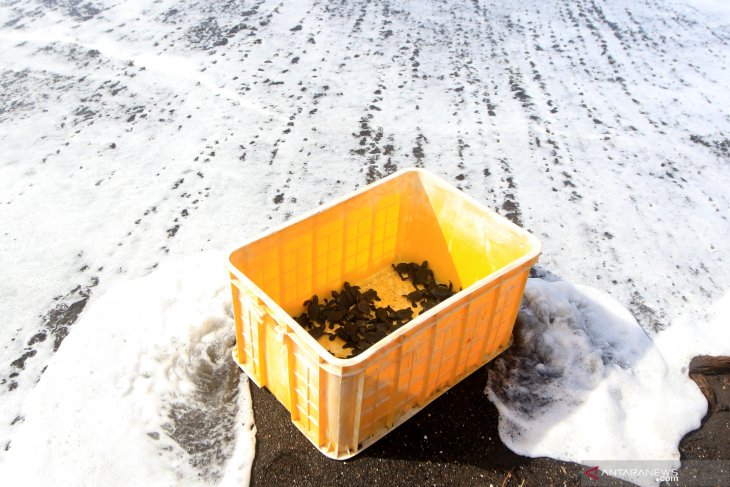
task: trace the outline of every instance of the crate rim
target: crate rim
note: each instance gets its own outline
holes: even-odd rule
[[[288,329],[285,333],[293,332],[316,352],[322,365],[326,364],[341,369],[355,368],[361,365],[374,354],[397,345],[398,341],[413,328],[450,306],[457,300],[498,279],[513,270],[538,257],[542,249],[541,241],[529,232],[452,185],[442,178],[422,168],[410,167],[397,171],[390,175],[347,194],[334,199],[330,202],[303,213],[298,217],[275,226],[240,244],[229,247],[225,253],[227,270],[250,288],[260,289],[259,297],[278,319],[285,321]],[[351,358],[338,358],[331,353],[305,330],[277,303],[265,292],[232,264],[231,259],[232,254],[244,247],[270,236],[288,227],[303,221],[336,206],[389,181],[411,172],[421,174],[452,192],[459,192],[461,196],[481,210],[494,215],[505,224],[521,235],[526,237],[531,248],[527,253],[520,258],[484,277],[423,313],[360,354]]]

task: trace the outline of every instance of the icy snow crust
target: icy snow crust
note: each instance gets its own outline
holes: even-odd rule
[[[701,0],[683,2],[627,0],[424,2],[331,2],[91,0],[87,2],[22,0],[0,4],[0,317],[0,463],[22,442],[15,437],[36,400],[29,396],[40,376],[52,373],[54,352],[76,333],[83,313],[105,314],[94,305],[119,279],[141,277],[170,259],[204,250],[229,248],[286,219],[405,166],[423,166],[452,181],[469,194],[534,232],[544,243],[538,273],[604,290],[629,310],[663,354],[669,368],[692,352],[721,352],[726,347],[719,334],[728,326],[727,313],[713,319],[712,311],[728,301],[727,210],[730,205],[730,77],[728,73],[729,21],[721,2]],[[698,420],[688,416],[686,428]]]
[[[215,255],[166,264],[146,277],[128,281],[120,280],[91,306],[51,360],[38,385],[27,396],[22,421],[0,470],[5,485],[247,485],[254,454],[255,432],[247,381],[229,357],[235,339],[226,275],[219,267],[223,256]]]

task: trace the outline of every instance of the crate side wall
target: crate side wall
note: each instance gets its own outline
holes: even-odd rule
[[[423,188],[447,245],[449,254],[458,272],[462,286],[466,288],[486,276],[527,255],[533,249],[529,237],[510,225],[506,225],[504,218],[493,211],[478,205],[468,198],[460,197],[456,189],[445,185],[437,178],[424,175],[422,182]]]
[[[265,343],[264,310],[262,304],[255,294],[255,290],[250,289],[243,283],[231,275],[232,302],[234,313],[236,340],[236,355],[238,362],[244,369],[249,377],[260,387],[265,386],[267,382],[266,371]]]
[[[403,203],[403,216],[401,221],[399,233],[398,262],[415,262],[419,264],[428,260],[430,270],[432,269],[437,280],[445,283],[451,281],[457,290],[462,286],[462,283],[449,250],[449,246],[444,237],[443,231],[423,186],[420,174],[409,181],[408,196]]]
[[[290,409],[292,420],[299,429],[316,445],[321,446],[323,437],[323,428],[322,419],[327,416],[322,411],[326,406],[324,388],[322,382],[324,376],[318,358],[312,351],[300,345],[297,335],[291,334],[287,336],[288,353]]]
[[[397,178],[358,195],[239,249],[231,255],[231,263],[287,312],[296,315],[303,311],[302,303],[314,294],[324,297],[341,287],[343,282],[364,279],[394,261],[398,252],[398,241],[404,195],[404,189],[416,175],[406,174],[401,178]]]
[[[362,377],[363,391],[359,405],[355,405],[360,413],[357,425],[359,441],[363,441],[383,430],[388,428],[392,421],[395,403],[395,398],[398,388],[398,381],[402,351],[402,342],[397,342],[396,344],[372,356],[366,361],[358,375]]]
[[[365,383],[359,428],[360,442],[369,443],[372,438],[377,438],[385,434],[404,417],[414,414],[442,393],[485,364],[509,345],[513,327],[524,287],[532,262],[528,262],[499,279],[486,284],[466,297],[440,312],[405,335],[396,348],[365,367]]]
[[[325,389],[330,376],[337,376],[322,369],[322,362],[318,354],[282,320],[278,319],[254,293],[259,291],[248,289],[245,284],[234,278],[233,285],[234,312],[236,321],[236,359],[247,374],[259,387],[265,386],[290,413],[292,421],[314,444],[320,446],[324,440],[323,418],[327,417],[327,393]],[[336,419],[339,405],[335,403],[330,417]],[[339,391],[333,390],[328,392],[330,398],[339,398]]]

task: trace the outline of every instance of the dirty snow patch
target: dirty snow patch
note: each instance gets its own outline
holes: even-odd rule
[[[219,255],[207,255],[165,265],[146,277],[117,283],[88,310],[52,359],[36,388],[29,394],[19,428],[0,470],[8,485],[138,485],[247,485],[254,453],[255,432],[248,383],[229,355],[234,339],[227,277]]]
[[[529,279],[515,334],[515,345],[490,366],[487,394],[499,409],[499,435],[511,450],[529,457],[544,456],[587,464],[602,460],[664,460],[674,467],[679,467],[678,443],[685,434],[699,427],[708,405],[697,387],[687,376],[665,359],[628,310],[602,291],[566,282],[547,282],[540,279]],[[625,479],[641,484],[655,485],[654,479],[634,477]]]

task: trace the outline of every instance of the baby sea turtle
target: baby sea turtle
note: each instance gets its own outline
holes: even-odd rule
[[[426,290],[418,290],[418,289],[406,295],[403,295],[403,297],[406,297],[412,304],[414,306],[425,297],[426,293]]]
[[[399,274],[400,278],[404,281],[410,278],[411,270],[410,264],[406,263],[400,263],[396,265],[392,264],[393,269]]]
[[[443,284],[438,284],[431,286],[428,290],[432,297],[436,299],[441,301],[446,299],[453,295],[453,285],[450,281],[450,285],[448,287]]]
[[[317,295],[313,295],[311,299],[304,302],[304,306],[307,307],[307,311],[309,318],[313,321],[319,321],[319,316],[320,308]]]

